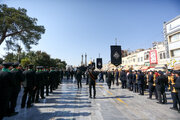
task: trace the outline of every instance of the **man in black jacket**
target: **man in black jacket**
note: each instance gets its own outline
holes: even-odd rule
[[[94,99],[96,95],[96,90],[95,86],[96,84],[97,74],[94,70],[94,68],[93,66],[90,70],[89,68],[89,73],[88,71],[90,80],[89,83],[89,92],[90,96],[88,97],[92,98],[92,89],[91,88],[93,87],[94,94],[93,97]]]
[[[106,81],[109,89],[111,89],[111,80],[112,82],[114,78],[113,73],[113,71],[108,71],[107,74],[107,81]]]
[[[33,71],[33,65],[28,65],[28,69],[27,70],[23,72],[24,79],[23,83],[24,91],[22,99],[21,108],[24,108],[26,103],[27,96],[28,94],[27,108],[28,108],[32,107],[31,102],[32,104],[31,97],[32,99],[33,90],[36,88],[35,84],[36,86],[35,81],[35,71]]]
[[[167,79],[161,70],[160,72],[159,70],[158,75],[158,76],[155,82],[156,82],[156,86],[158,95],[158,97],[159,102],[156,102],[160,104],[165,104],[167,100],[166,101],[165,87],[167,84],[167,80],[165,79]],[[162,98],[163,95],[163,100]]]
[[[138,84],[139,92],[140,94],[138,95],[144,95],[144,85],[145,83],[144,78],[144,74],[140,71],[142,70],[138,70]]]
[[[151,70],[148,76],[148,80],[149,92],[149,99],[152,99],[152,95],[154,91],[155,97],[157,99],[158,99],[157,90],[156,92],[156,87],[154,86],[155,82],[154,84],[155,81],[153,76],[153,72]]]
[[[120,78],[122,85],[122,89],[124,89],[128,86],[126,86],[127,82],[126,73],[123,69],[120,74]]]
[[[13,70],[12,68],[11,72],[13,76],[13,79],[14,85],[12,89],[12,94],[10,100],[10,113],[11,115],[15,115],[19,113],[14,111],[16,110],[15,109],[18,96],[19,93],[21,88],[21,83],[23,82],[22,71],[20,70],[18,70],[19,63],[18,62],[13,64]]]
[[[178,102],[180,106],[180,71],[176,71],[175,73],[176,77],[177,78],[174,86],[177,90],[178,94]],[[180,108],[179,106],[178,112],[180,113]]]
[[[0,102],[0,120],[3,119],[4,116],[8,116],[10,114],[8,113],[9,107],[9,101],[12,94],[12,90],[13,86],[14,86],[12,73],[10,72],[9,68],[11,65],[11,63],[3,63],[3,67],[1,72],[0,70],[0,95],[1,93]]]
[[[130,70],[128,76],[127,76],[129,84],[128,82],[129,87],[128,85],[128,87],[130,91],[133,91],[133,75],[132,70]]]
[[[82,82],[81,84],[82,75],[81,71],[78,69],[77,68],[76,77],[78,88],[82,88]]]

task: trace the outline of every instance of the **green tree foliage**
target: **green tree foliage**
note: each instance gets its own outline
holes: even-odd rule
[[[8,7],[7,5],[3,4],[1,4],[0,7],[0,45],[5,41],[6,41],[7,49],[16,50],[20,49],[20,47],[18,43],[19,40],[21,40],[27,50],[30,50],[32,44],[33,45],[37,45],[39,40],[41,39],[41,34],[45,34],[45,30],[44,26],[37,25],[37,20],[36,18],[32,18],[27,15],[27,10],[23,8],[19,8],[17,9]]]
[[[15,62],[19,61],[22,65],[24,67],[28,64],[32,64],[36,66],[45,66],[54,67],[58,67],[62,69],[65,69],[67,64],[66,63],[65,61],[60,61],[62,60],[57,58],[55,59],[50,57],[50,55],[45,52],[39,51],[31,51],[27,53],[24,52],[16,54],[12,53],[9,53],[5,56],[4,57],[5,61],[8,62]]]
[[[32,64],[29,58],[25,58],[21,60],[21,64],[24,68],[25,67],[30,64]]]

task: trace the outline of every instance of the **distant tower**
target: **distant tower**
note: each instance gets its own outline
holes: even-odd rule
[[[87,66],[87,54],[85,52],[85,66]]]
[[[83,65],[83,55],[82,54],[81,58],[82,56],[81,65]]]

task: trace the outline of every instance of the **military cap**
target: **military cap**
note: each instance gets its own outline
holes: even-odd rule
[[[19,62],[16,62],[15,64],[14,62],[12,66],[14,67],[15,66],[19,66]]]
[[[2,65],[6,67],[12,66],[13,63],[11,62],[3,62],[3,64]]]
[[[162,71],[158,71],[159,74],[162,75],[163,75],[163,72]]]

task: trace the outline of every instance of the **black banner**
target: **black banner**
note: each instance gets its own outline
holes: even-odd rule
[[[102,67],[102,58],[97,58],[96,61],[96,67],[99,69],[103,68]]]
[[[111,63],[115,65],[116,66],[120,65],[121,63],[122,65],[122,61],[121,50],[121,46],[111,46]]]

